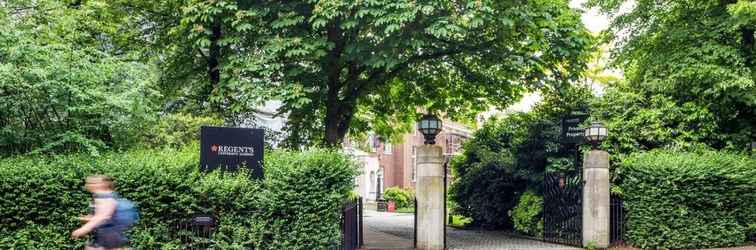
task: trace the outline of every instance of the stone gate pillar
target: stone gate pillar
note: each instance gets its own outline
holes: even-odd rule
[[[598,150],[591,150],[584,159],[583,168],[583,177],[585,184],[583,189],[582,214],[583,219],[582,226],[582,240],[583,246],[587,246],[591,244],[597,248],[608,248],[610,239],[610,201],[609,178],[609,155],[606,151]]]
[[[445,198],[444,187],[444,176],[442,147],[434,145],[425,145],[418,148],[416,168],[417,174],[416,192],[417,206],[416,217],[417,215],[417,249],[430,250],[441,250],[445,248],[444,243],[445,223],[444,218],[445,214],[444,207]]]

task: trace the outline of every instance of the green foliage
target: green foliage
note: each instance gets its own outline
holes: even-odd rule
[[[162,46],[169,49],[166,76],[189,81],[171,81],[170,96],[195,102],[200,109],[213,107],[222,112],[238,112],[250,107],[249,103],[271,98],[282,100],[284,104],[281,113],[289,113],[288,128],[291,145],[324,142],[331,145],[338,144],[350,128],[355,132],[376,131],[389,138],[392,133],[409,130],[417,115],[416,107],[420,106],[432,111],[441,111],[453,118],[472,117],[476,111],[487,109],[491,105],[503,107],[514,102],[524,88],[558,85],[577,78],[584,67],[594,39],[583,27],[577,12],[569,8],[565,1],[545,0],[510,3],[491,1],[355,1],[306,1],[270,2],[206,1],[185,1],[181,8],[180,23],[168,32],[175,39]]]
[[[619,184],[627,213],[626,221],[627,231],[625,237],[631,244],[646,249],[685,249],[719,247],[745,244],[747,235],[752,233],[753,225],[756,219],[756,159],[744,155],[722,152],[703,150],[688,152],[655,150],[650,152],[634,154],[623,160],[617,170],[621,180]]]
[[[541,237],[543,234],[543,219],[542,215],[543,209],[543,198],[530,190],[521,195],[517,204],[509,213],[509,215],[514,224],[514,229],[518,232],[532,236]]]
[[[611,133],[605,145],[612,145],[615,152],[628,153],[641,150],[702,143],[718,149],[726,148],[740,150],[756,136],[756,50],[754,46],[754,3],[750,1],[730,1],[709,0],[692,2],[683,0],[666,1],[662,4],[652,1],[638,1],[625,11],[620,11],[623,1],[607,0],[590,0],[588,6],[596,6],[605,12],[617,16],[608,32],[618,47],[613,51],[614,63],[623,70],[626,80],[609,84],[594,113],[597,118],[606,122]]]
[[[156,68],[139,62],[129,55],[115,56],[104,52],[96,46],[81,46],[78,42],[89,44],[80,32],[79,13],[63,14],[55,8],[64,8],[60,2],[42,1],[32,6],[16,5],[27,1],[10,1],[7,7],[0,8],[0,22],[5,24],[0,29],[0,155],[34,152],[65,152],[82,151],[95,154],[104,148],[131,144],[140,134],[140,130],[155,119],[155,100],[159,96],[154,87]]]
[[[455,177],[450,190],[450,198],[458,204],[457,213],[472,218],[475,224],[510,229],[513,225],[508,212],[516,206],[518,197],[529,188],[539,194],[542,189],[544,171],[549,171],[575,169],[568,152],[559,142],[560,122],[563,115],[584,106],[588,100],[585,96],[590,96],[590,91],[584,86],[578,85],[546,92],[542,103],[529,113],[513,113],[502,119],[493,119],[488,121],[475,133],[473,138],[465,143],[463,157],[451,160],[452,172]]]
[[[219,220],[219,226],[213,236],[214,247],[222,249],[325,249],[338,244],[341,205],[351,189],[356,170],[350,158],[338,153],[316,149],[300,152],[273,152],[266,155],[265,176],[264,180],[249,180],[247,172],[199,174],[195,146],[178,150],[173,149],[132,151],[121,153],[107,153],[95,158],[84,155],[45,157],[15,157],[0,162],[0,238],[0,248],[11,249],[20,247],[38,249],[81,249],[83,242],[70,240],[69,233],[79,225],[78,217],[86,212],[91,197],[82,189],[85,176],[101,172],[115,177],[117,189],[122,195],[138,204],[142,219],[132,233],[132,246],[136,249],[184,249],[197,244],[195,240],[180,241],[180,235],[188,235],[188,231],[176,229],[178,225],[196,214],[214,214]]]
[[[209,117],[200,117],[187,114],[177,113],[179,114],[169,114],[161,117],[159,121],[154,127],[145,140],[149,146],[156,147],[172,147],[179,148],[199,141],[200,133],[200,127],[205,125],[210,126],[219,126],[224,124],[220,119]]]
[[[383,198],[390,201],[394,201],[396,205],[396,208],[406,208],[414,206],[414,192],[409,189],[404,189],[397,187],[391,187],[384,190]]]
[[[459,215],[450,215],[450,221],[449,225],[455,227],[459,228],[463,228],[465,227],[472,222],[472,219],[470,218]]]

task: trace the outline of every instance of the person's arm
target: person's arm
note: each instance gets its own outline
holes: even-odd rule
[[[107,222],[112,216],[116,209],[117,203],[115,199],[109,198],[107,199],[95,199],[95,212],[93,216],[89,218],[89,221],[78,229],[73,232],[72,237],[77,238],[87,234],[96,228],[100,225]]]

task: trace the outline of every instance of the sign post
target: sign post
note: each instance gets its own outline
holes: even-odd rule
[[[219,168],[225,171],[235,171],[241,168],[247,168],[253,178],[263,178],[263,172],[262,164],[264,148],[264,129],[237,128],[202,126],[201,131],[200,168],[203,172],[211,171]]]
[[[580,124],[588,118],[587,112],[579,111],[572,112],[563,118],[561,124],[561,137],[562,143],[568,152],[574,151],[575,159],[574,163],[576,167],[580,166],[581,162],[579,149],[578,148],[580,144],[584,142],[584,128],[580,128]]]

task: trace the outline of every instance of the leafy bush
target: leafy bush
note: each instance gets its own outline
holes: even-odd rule
[[[0,22],[7,24],[0,27],[0,95],[0,156],[31,152],[61,152],[82,151],[96,154],[103,148],[111,146],[120,141],[130,141],[132,137],[156,112],[157,91],[155,82],[156,72],[150,65],[136,62],[127,56],[123,57],[109,55],[94,47],[75,45],[67,42],[39,39],[62,37],[58,34],[47,33],[57,31],[70,34],[81,32],[81,29],[70,29],[74,25],[48,24],[55,18],[47,15],[39,28],[30,23],[38,18],[25,18],[30,15],[7,15],[5,6],[0,12]],[[48,25],[52,25],[57,28],[40,28]],[[44,8],[56,9],[56,4]]]
[[[175,113],[177,114],[168,114],[160,118],[160,121],[156,123],[149,135],[145,140],[151,147],[181,147],[198,141],[200,137],[200,127],[204,125],[217,126],[223,124],[223,121],[217,118],[196,116],[189,114]]]
[[[0,230],[0,249],[26,248],[31,249],[81,249],[83,242],[70,240],[69,233],[79,225],[78,217],[86,212],[91,197],[83,188],[84,178],[90,174],[103,173],[115,177],[117,190],[125,197],[137,203],[142,218],[131,234],[134,249],[184,249],[198,242],[180,237],[189,233],[175,228],[196,214],[212,214],[218,218],[220,224],[213,235],[214,248],[224,249],[320,249],[333,247],[339,240],[339,217],[342,203],[352,188],[356,170],[350,158],[339,153],[316,149],[300,152],[273,152],[266,155],[265,176],[264,180],[249,180],[247,173],[217,173],[201,174],[198,170],[197,147],[188,147],[180,150],[134,151],[123,153],[108,153],[96,158],[81,155],[59,156],[44,158],[21,157],[5,159],[0,163]]]
[[[621,166],[617,169],[620,180],[618,193],[622,194],[627,211],[626,224],[627,228],[626,239],[632,244],[642,248],[672,249],[720,247],[744,244],[748,234],[753,234],[753,225],[756,221],[756,159],[741,155],[729,153],[704,150],[693,152],[679,152],[671,150],[659,150],[635,154],[621,161]]]
[[[514,224],[514,229],[519,232],[528,235],[539,237],[543,235],[543,220],[542,216],[543,206],[543,198],[534,192],[529,190],[520,196],[517,206],[512,209],[509,214]]]
[[[384,191],[383,198],[390,201],[394,201],[396,204],[396,208],[405,208],[410,207],[414,205],[414,194],[412,190],[404,189],[397,187],[388,188]]]

